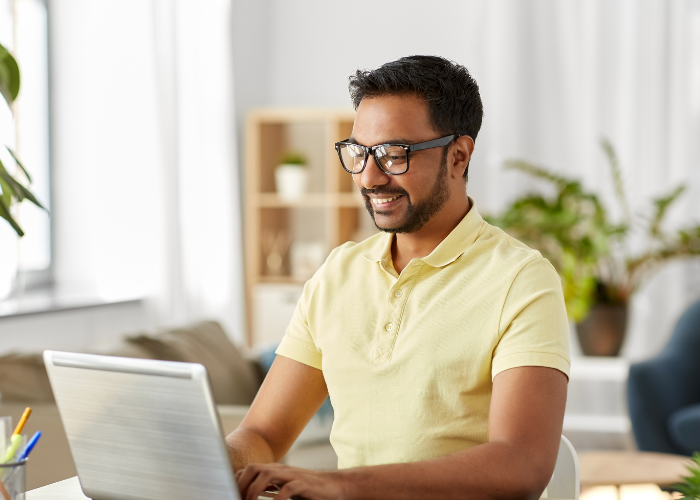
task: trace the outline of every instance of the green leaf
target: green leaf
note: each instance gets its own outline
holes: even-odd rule
[[[0,200],[0,217],[1,217],[8,221],[15,231],[19,237],[24,236],[24,232],[15,220],[11,215],[7,206],[1,198]]]
[[[9,105],[15,101],[18,95],[20,88],[20,73],[18,65],[14,57],[9,53],[5,47],[0,44],[0,92],[3,96]]]
[[[13,197],[17,198],[18,202],[23,202],[26,198],[40,208],[46,210],[46,209],[36,198],[32,192],[12,177],[0,161],[0,180],[4,181],[3,186],[3,192],[8,190]],[[8,207],[11,203],[7,203]]]
[[[15,153],[12,149],[7,146],[5,147],[13,158],[17,165],[21,168],[29,183],[33,183],[31,176],[20,161]]]
[[[660,226],[669,208],[675,201],[686,189],[684,185],[680,185],[667,195],[653,200],[656,210],[651,222],[649,230],[653,236],[660,236]]]
[[[23,201],[24,198],[23,193],[19,188],[19,184],[7,171],[0,161],[0,178],[5,182],[5,186],[7,186],[11,192],[12,196],[18,199],[18,201]]]
[[[616,194],[619,202],[624,212],[626,221],[630,221],[630,214],[629,205],[624,190],[622,175],[617,155],[610,141],[606,138],[601,138],[601,146],[607,158],[610,167]]]

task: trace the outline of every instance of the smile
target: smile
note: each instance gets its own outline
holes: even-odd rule
[[[381,205],[386,204],[399,198],[402,195],[399,195],[388,198],[381,199],[377,198],[372,198],[371,200],[374,205]]]

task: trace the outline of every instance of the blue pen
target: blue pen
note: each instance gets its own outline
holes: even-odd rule
[[[20,462],[26,459],[33,449],[37,442],[41,436],[41,431],[37,431],[32,437],[20,454],[17,461]]]

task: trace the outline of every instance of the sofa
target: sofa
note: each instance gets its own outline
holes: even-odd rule
[[[202,363],[207,369],[224,434],[228,434],[237,428],[248,410],[274,357],[273,350],[262,351],[258,356],[244,356],[230,340],[220,325],[215,322],[203,322],[192,326],[123,336],[112,344],[84,350],[89,353],[139,358]],[[0,357],[0,415],[11,415],[16,423],[26,406],[32,406],[33,412],[23,432],[31,435],[37,430],[42,430],[42,438],[32,454],[27,469],[27,488],[32,489],[77,475],[68,443],[51,390],[41,353],[11,353]],[[332,408],[326,403],[301,434],[284,460],[287,464],[314,469],[333,469],[337,467],[337,458],[328,440],[333,419]]]
[[[685,311],[676,324],[670,340],[661,353],[649,360],[631,365],[628,380],[628,405],[634,434],[639,450],[678,454],[691,456],[694,451],[700,451],[700,301],[693,304]]]

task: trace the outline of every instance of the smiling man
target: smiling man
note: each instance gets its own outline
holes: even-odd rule
[[[351,138],[336,144],[341,166],[352,176],[380,233],[360,243],[349,242],[334,250],[306,286],[269,374],[243,423],[226,439],[239,484],[247,499],[255,499],[270,483],[281,487],[279,498],[298,496],[311,499],[503,498],[538,498],[548,483],[555,464],[563,421],[569,365],[567,320],[559,277],[543,256],[483,221],[466,190],[467,173],[483,114],[478,87],[465,68],[436,56],[412,56],[388,63],[373,71],[358,71],[350,80],[350,92],[357,111]],[[318,472],[276,465],[329,394],[336,415],[330,440],[338,456],[339,471]]]

